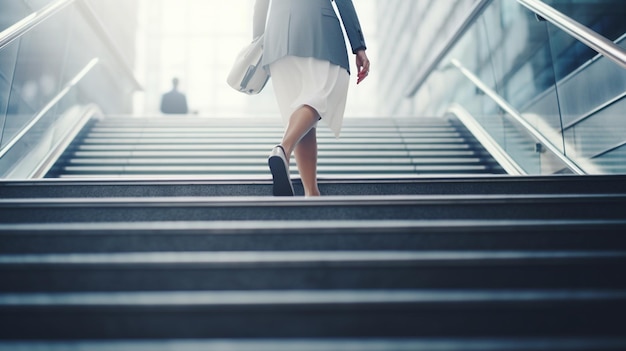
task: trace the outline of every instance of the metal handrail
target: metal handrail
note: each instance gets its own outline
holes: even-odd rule
[[[43,107],[27,125],[16,135],[12,139],[4,148],[0,149],[0,159],[4,157],[38,122],[60,101],[69,93],[71,89],[79,83],[99,62],[99,58],[94,58],[71,80],[67,83],[61,91]]]
[[[14,24],[0,33],[0,50],[9,44],[13,41],[26,33],[61,10],[73,3],[76,0],[60,0],[47,5],[42,9],[33,13]]]
[[[478,140],[481,144],[498,163],[507,173],[509,175],[520,176],[529,174],[493,139],[493,138],[482,126],[476,119],[475,117],[459,104],[454,104],[448,108],[447,112],[457,117],[457,118]]]
[[[617,45],[612,41],[594,31],[539,0],[516,0],[521,4],[535,13],[553,24],[570,35],[604,56],[613,61],[622,67],[626,69],[626,50]]]
[[[544,146],[568,167],[573,173],[580,175],[588,174],[572,160],[566,156],[539,131],[533,126],[511,105],[502,97],[468,69],[461,64],[459,60],[453,59],[449,62],[454,66],[479,89],[485,93],[489,97],[512,118],[512,120],[522,127],[525,130],[536,140]]]
[[[30,173],[25,179],[43,179],[58,160],[80,132],[89,122],[93,118],[102,114],[101,110],[94,103],[86,107],[82,112],[80,118],[77,118],[72,125],[65,133],[58,143],[53,147],[51,149],[43,159]]]

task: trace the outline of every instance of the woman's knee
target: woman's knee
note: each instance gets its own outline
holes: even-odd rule
[[[317,109],[307,104],[305,104],[299,107],[297,111],[303,113],[304,113],[311,117],[312,120],[318,121],[322,119]]]

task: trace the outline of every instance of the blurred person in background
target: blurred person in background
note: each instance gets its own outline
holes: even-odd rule
[[[178,90],[179,82],[179,78],[172,78],[172,90],[166,93],[162,96],[161,105],[160,109],[162,113],[167,114],[188,114],[188,108],[186,96]]]

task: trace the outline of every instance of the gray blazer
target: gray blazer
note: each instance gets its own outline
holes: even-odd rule
[[[344,68],[349,72],[350,68],[348,54],[340,21],[333,8],[331,0],[272,0],[270,10],[270,0],[256,0],[254,15],[253,36],[256,38],[265,32],[263,66],[265,67],[286,56],[312,57],[328,61]],[[365,42],[355,8],[351,0],[334,0],[340,13],[353,53],[366,48]]]

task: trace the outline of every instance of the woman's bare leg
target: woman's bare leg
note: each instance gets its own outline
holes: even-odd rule
[[[295,155],[299,171],[302,181],[306,197],[315,196],[320,196],[317,180],[317,169],[318,151],[316,133],[316,129],[312,128],[300,141],[295,148]]]
[[[305,105],[294,112],[291,117],[283,137],[281,144],[285,150],[288,160],[295,151],[301,178],[305,189],[305,196],[319,196],[319,191],[317,188],[317,143],[315,130],[314,128],[319,119],[319,115],[316,110],[309,106]]]

